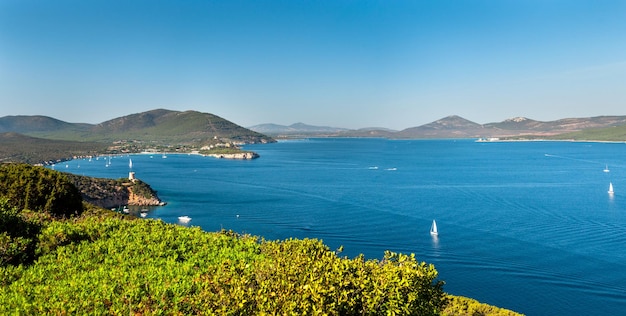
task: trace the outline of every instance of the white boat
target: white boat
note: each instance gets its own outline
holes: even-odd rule
[[[612,183],[610,182],[608,193],[612,195],[613,193],[614,195],[614,191]]]
[[[133,169],[132,168],[133,166],[132,159],[129,158],[129,168]]]
[[[187,216],[182,216],[178,217],[178,220],[182,223],[187,223],[191,221],[191,217]]]
[[[608,165],[605,165],[605,169],[602,171],[607,173],[611,171],[608,169]]]
[[[434,219],[431,226],[430,233],[431,235],[436,236],[438,235],[438,231],[436,222]]]
[[[143,218],[147,217],[148,213],[144,211],[143,210],[140,214],[141,217]]]

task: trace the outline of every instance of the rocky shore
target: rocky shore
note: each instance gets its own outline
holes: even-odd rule
[[[70,174],[65,174],[68,178],[79,190],[84,201],[105,208],[118,208],[122,206],[154,206],[165,205],[165,202],[161,201],[156,192],[146,183],[138,179],[113,179],[95,178]]]
[[[221,159],[230,159],[249,160],[259,158],[259,154],[252,152],[239,152],[241,153],[221,154],[209,154],[205,156],[208,156],[213,157]]]

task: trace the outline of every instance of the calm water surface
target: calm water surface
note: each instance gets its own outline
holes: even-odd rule
[[[132,155],[133,169],[139,178],[149,183],[169,205],[151,209],[149,217],[175,223],[180,215],[192,216],[191,223],[211,232],[224,228],[272,239],[299,238],[320,238],[333,249],[344,246],[344,255],[352,257],[362,252],[369,258],[380,258],[385,250],[417,254],[418,259],[435,264],[447,292],[468,297],[531,315],[618,315],[626,313],[626,144],[549,142],[479,143],[469,140],[396,141],[375,139],[310,139],[246,147],[259,153],[262,158],[251,161],[231,161],[191,155]],[[127,177],[130,157],[115,157],[107,168],[103,159],[77,160],[58,165],[55,169],[85,175],[114,178]],[[437,238],[430,237],[429,230],[433,218],[437,220],[440,234]],[[611,181],[616,192],[612,197],[606,192]],[[606,164],[611,172],[602,172]]]

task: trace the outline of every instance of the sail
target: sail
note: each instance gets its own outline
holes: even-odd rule
[[[614,192],[612,183],[610,183],[608,192],[609,194],[613,194]]]
[[[132,159],[129,158],[129,168],[132,168],[133,166]]]
[[[430,230],[430,234],[433,235],[438,235],[438,231],[436,222],[437,221],[433,220],[432,225]]]

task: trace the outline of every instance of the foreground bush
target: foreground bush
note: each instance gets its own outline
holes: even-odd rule
[[[11,265],[27,264],[34,260],[37,241],[37,235],[39,234],[41,227],[37,222],[24,217],[18,209],[9,205],[9,200],[0,196],[0,266]]]
[[[494,316],[518,316],[523,315],[512,311],[481,303],[473,299],[459,296],[451,296],[450,294],[448,304],[442,313],[443,316],[487,316],[485,315]]]
[[[83,210],[82,207],[82,198],[77,188],[62,173],[47,169],[43,167],[38,167],[25,164],[0,164],[0,196],[6,197],[11,205],[20,210],[26,209],[34,211],[47,213],[59,217],[68,217],[81,214]]]
[[[0,276],[4,281],[0,287],[0,314],[139,314],[144,315],[167,314],[247,315],[251,314],[408,315],[437,315],[443,308],[447,299],[433,266],[417,262],[414,257],[387,252],[383,260],[348,259],[340,257],[317,240],[258,241],[256,237],[242,236],[228,232],[208,233],[196,228],[188,228],[152,220],[128,221],[112,218],[100,219],[92,217],[76,221],[54,221],[42,229],[38,237],[38,260],[28,267],[8,265],[0,267]]]

